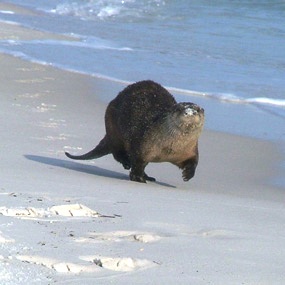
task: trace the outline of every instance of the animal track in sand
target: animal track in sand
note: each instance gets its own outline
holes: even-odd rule
[[[15,257],[22,262],[34,264],[46,267],[46,268],[54,270],[59,273],[69,273],[78,274],[84,272],[86,273],[97,272],[99,271],[98,267],[94,266],[91,262],[86,264],[87,263],[80,263],[78,264],[70,262],[65,262],[55,259],[38,256],[19,255]]]
[[[70,262],[66,262],[55,259],[38,256],[19,255],[15,258],[23,262],[28,263],[39,265],[54,270],[59,273],[75,274],[86,273],[99,272],[103,269],[107,269],[112,271],[123,272],[130,272],[138,270],[145,269],[152,267],[159,263],[151,261],[144,259],[122,258],[103,257],[95,256],[86,256],[78,257],[82,260],[78,263]]]
[[[125,272],[129,272],[141,269],[144,269],[152,267],[158,264],[158,263],[144,259],[122,258],[103,257],[95,256],[86,256],[80,258],[87,261],[91,261],[96,265],[103,268],[114,271]]]
[[[55,215],[63,216],[68,217],[68,216],[77,217],[99,217],[100,215],[99,213],[83,205],[79,204],[73,204],[69,205],[66,205],[54,206],[50,208],[49,207],[49,211]]]
[[[24,208],[14,208],[0,207],[0,215],[20,218],[24,219],[47,218],[58,216],[69,217],[100,217],[101,215],[97,212],[83,205],[79,204],[71,204],[67,205],[63,205],[55,206],[47,209],[28,207]]]
[[[75,241],[78,242],[93,242],[93,243],[109,241],[110,242],[119,242],[127,240],[128,241],[138,242],[145,243],[150,243],[158,241],[162,238],[161,237],[157,235],[150,233],[146,233],[131,231],[113,231],[115,232],[97,233],[90,233],[89,232],[88,237],[81,237],[76,239]]]
[[[190,236],[194,236],[206,238],[211,238],[224,239],[228,239],[237,238],[236,234],[233,231],[221,229],[214,229],[210,230],[201,230],[196,232],[190,233]]]
[[[3,235],[1,231],[0,232],[0,244],[9,243],[13,243],[16,241],[13,239],[11,239]]]

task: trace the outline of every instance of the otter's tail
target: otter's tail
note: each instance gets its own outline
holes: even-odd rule
[[[99,158],[103,156],[111,153],[108,142],[107,143],[106,135],[95,148],[87,153],[82,155],[77,156],[75,155],[71,155],[70,153],[66,152],[65,153],[66,156],[72,159],[79,160],[88,160],[95,159]]]

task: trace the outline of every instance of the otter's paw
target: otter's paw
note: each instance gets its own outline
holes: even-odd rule
[[[195,168],[191,167],[185,167],[183,170],[182,175],[183,179],[185,182],[190,180],[190,179],[194,177],[195,173]]]
[[[157,180],[153,177],[148,176],[145,172],[144,175],[144,179],[148,181],[154,182]]]
[[[146,183],[146,180],[144,176],[134,175],[136,174],[130,173],[130,180],[133,181],[142,183]]]

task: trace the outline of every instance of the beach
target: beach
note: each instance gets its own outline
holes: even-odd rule
[[[1,53],[0,57],[1,71],[1,129],[0,240],[0,284],[192,284],[196,285],[213,284],[284,285],[285,241],[284,216],[284,187],[275,182],[283,176],[281,164],[284,160],[283,143],[255,139],[204,129],[200,139],[200,160],[195,177],[187,183],[183,182],[180,170],[169,164],[150,164],[145,171],[158,180],[144,184],[129,181],[129,173],[109,155],[93,161],[75,162],[65,157],[64,151],[79,154],[90,151],[105,135],[104,116],[107,102],[101,98],[103,93],[110,99],[126,86],[122,83],[111,83],[105,79],[62,70],[48,65],[35,63]],[[16,25],[0,23],[0,37],[6,38],[7,34],[18,38],[30,36],[37,39],[43,36],[42,32],[29,34]],[[49,38],[59,36],[50,34]],[[66,41],[75,40],[65,37]]]
[[[140,184],[128,181],[128,173],[110,156],[91,162],[80,163],[68,160],[64,155],[64,150],[81,153],[93,147],[104,134],[104,104],[90,95],[99,91],[97,81],[89,77],[27,62],[9,56],[1,55],[1,66],[5,76],[1,85],[2,103],[1,112],[4,119],[1,128],[2,137],[1,144],[1,229],[1,276],[3,284],[79,284],[92,284],[96,281],[100,284],[158,284],[162,282],[174,283],[213,284],[282,284],[284,255],[283,246],[284,196],[283,189],[276,189],[269,183],[277,170],[278,152],[274,146],[269,143],[205,130],[201,138],[200,148],[201,158],[195,178],[188,183],[182,182],[180,171],[173,166],[165,164],[153,164],[147,168],[157,179],[157,183]],[[64,208],[55,215],[50,209],[55,206]],[[99,214],[93,216],[84,206]],[[102,260],[99,267],[93,260]],[[64,207],[70,207],[66,216]],[[78,94],[84,94],[79,102]]]

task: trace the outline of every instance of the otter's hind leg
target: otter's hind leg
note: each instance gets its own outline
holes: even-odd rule
[[[116,160],[122,164],[124,168],[128,170],[129,169],[131,168],[131,163],[129,158],[127,154],[124,150],[119,151],[113,152],[113,155],[115,159]]]
[[[146,166],[148,163],[145,162],[141,160],[137,160],[133,162],[132,163],[130,175],[130,180],[143,183],[146,183],[146,181],[156,181],[155,178],[151,177],[146,174],[144,170]]]
[[[138,161],[138,160],[134,162],[133,161],[130,173],[130,180],[133,181],[144,183],[146,183],[146,180],[144,170],[147,164],[148,163],[146,163],[142,161]]]

